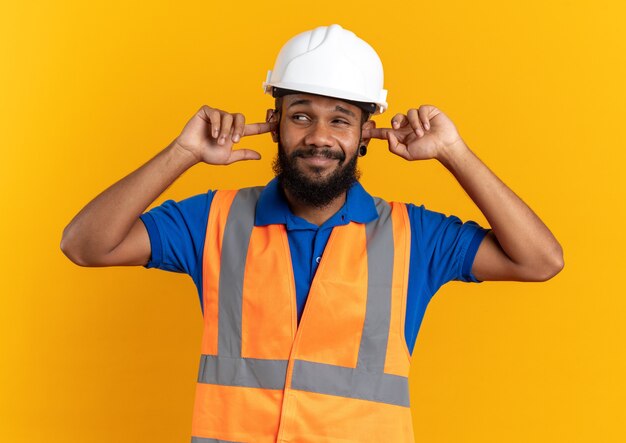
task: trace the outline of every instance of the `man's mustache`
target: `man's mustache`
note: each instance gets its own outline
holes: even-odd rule
[[[292,160],[298,157],[306,158],[318,156],[325,157],[331,159],[337,159],[341,161],[345,160],[345,155],[343,151],[334,151],[328,148],[319,148],[314,147],[310,148],[302,148],[295,151],[291,155]]]

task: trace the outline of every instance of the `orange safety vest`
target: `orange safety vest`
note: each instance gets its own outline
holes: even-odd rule
[[[283,224],[254,226],[256,205],[262,186],[234,191],[219,191],[214,195],[208,220],[203,258],[203,284],[204,328],[192,426],[192,443],[226,442],[275,443],[414,442],[409,401],[408,379],[411,356],[406,345],[404,329],[410,248],[410,231],[406,205],[375,199],[378,218],[366,224],[351,222],[333,229],[311,286],[299,327],[297,323],[295,284],[286,229]]]

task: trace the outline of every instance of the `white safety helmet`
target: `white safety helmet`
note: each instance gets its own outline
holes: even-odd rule
[[[383,89],[383,68],[380,58],[371,46],[351,32],[336,24],[327,27],[323,26],[299,34],[292,38],[282,47],[275,62],[274,69],[268,72],[266,80],[263,84],[265,92],[276,97],[286,93],[301,92],[322,95],[371,105],[366,107],[371,114],[382,114],[387,108],[387,90]]]

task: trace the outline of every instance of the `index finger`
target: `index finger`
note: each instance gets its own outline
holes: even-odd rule
[[[257,135],[270,132],[277,127],[277,122],[264,122],[261,123],[246,124],[244,129],[243,136]]]
[[[362,132],[362,137],[365,138],[371,138],[387,140],[387,133],[390,131],[394,131],[390,128],[372,128],[370,129],[364,129]]]

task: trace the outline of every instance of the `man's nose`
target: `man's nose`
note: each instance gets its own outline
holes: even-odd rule
[[[304,141],[306,145],[312,146],[325,147],[329,147],[334,145],[334,140],[332,134],[332,129],[326,124],[322,122],[316,122],[310,126],[309,131],[306,136]]]

